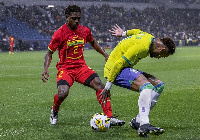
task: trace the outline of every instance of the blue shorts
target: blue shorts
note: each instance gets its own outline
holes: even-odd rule
[[[144,73],[146,72],[136,70],[132,68],[123,68],[116,78],[114,82],[115,85],[118,86],[129,89],[131,89],[131,86],[133,82],[137,77],[139,75]]]

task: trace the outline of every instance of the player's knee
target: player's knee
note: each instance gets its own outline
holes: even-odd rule
[[[160,94],[161,94],[164,89],[164,82],[160,82],[160,83],[154,86],[153,90]]]
[[[140,85],[139,92],[140,92],[145,89],[152,89],[153,91],[154,86],[149,82],[144,83],[141,87]]]
[[[99,77],[96,77],[91,81],[90,86],[96,90],[99,90],[104,88],[104,84],[102,82]]]
[[[68,95],[69,93],[69,89],[67,85],[61,85],[59,86],[58,87],[58,97],[60,100],[64,100]]]

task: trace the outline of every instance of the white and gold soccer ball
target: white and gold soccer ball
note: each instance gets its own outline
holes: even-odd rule
[[[110,118],[109,118],[103,113],[97,113],[93,115],[90,121],[90,125],[93,130],[95,131],[104,132],[109,129],[110,125]]]

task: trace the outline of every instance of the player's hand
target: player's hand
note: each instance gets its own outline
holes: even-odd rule
[[[109,30],[110,34],[111,32],[113,36],[121,37],[124,31],[116,24],[112,29],[113,30]]]
[[[111,94],[110,95],[110,90],[104,89],[103,90],[100,94],[99,97],[100,97],[99,102],[102,106],[104,103],[104,106],[106,106],[108,97],[110,98]]]
[[[48,69],[46,70],[44,70],[42,74],[42,80],[44,83],[44,85],[49,78],[49,73]]]

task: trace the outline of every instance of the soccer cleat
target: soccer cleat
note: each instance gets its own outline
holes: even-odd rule
[[[150,128],[150,124],[148,124],[150,123],[139,126],[138,130],[137,131],[138,135],[141,137],[147,137],[145,138],[149,137],[148,134],[150,130],[151,129],[154,129],[152,128]],[[154,130],[151,130],[151,132],[152,131]],[[155,129],[156,129],[156,128],[155,127]]]
[[[52,125],[56,125],[58,120],[58,111],[54,111],[53,108],[53,107],[52,105],[50,117],[50,122]]]
[[[149,124],[149,129],[150,127],[149,133],[151,134],[158,135],[163,133],[166,131],[162,128],[153,126],[154,125]],[[135,118],[131,120],[129,124],[133,129],[138,130],[139,126],[140,128],[140,123],[136,122],[136,118]]]
[[[132,119],[129,123],[129,124],[133,129],[138,130],[138,129],[140,125],[140,123],[136,122],[136,118]]]
[[[163,134],[165,131],[163,128],[157,127],[154,126],[150,124],[150,126],[151,128],[155,128],[157,129],[150,129],[149,133],[155,135]]]
[[[114,117],[110,117],[110,126],[121,126],[125,124],[125,121],[124,120],[120,120]]]
[[[139,136],[142,137],[148,137],[148,134],[152,134],[157,135],[164,133],[164,129],[163,128],[155,127],[152,125],[148,123],[140,126],[139,127],[137,131]]]

